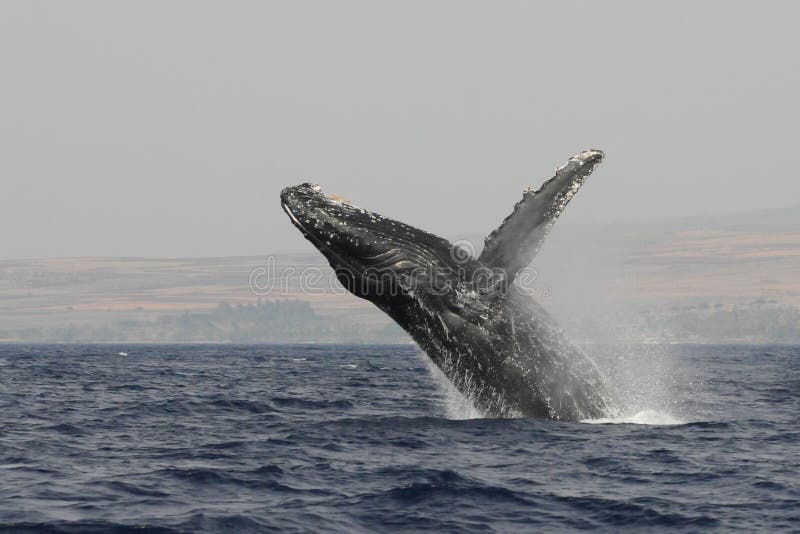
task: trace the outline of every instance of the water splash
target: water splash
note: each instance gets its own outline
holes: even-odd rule
[[[682,424],[703,419],[697,411],[692,399],[695,392],[690,385],[697,383],[689,376],[694,373],[680,365],[670,348],[662,345],[632,345],[634,346],[594,347],[590,350],[614,391],[614,395],[619,405],[618,411],[603,418],[583,421],[591,423],[619,423],[657,425],[673,425]]]
[[[458,420],[484,418],[485,416],[481,411],[477,409],[469,398],[461,393],[450,381],[446,376],[424,352],[418,350],[418,353],[428,369],[433,383],[435,384],[442,394],[443,400],[444,415],[449,419],[454,419]]]
[[[691,370],[679,366],[667,347],[652,345],[636,345],[631,347],[619,346],[594,347],[588,351],[597,358],[596,362],[602,370],[612,388],[619,407],[616,412],[602,418],[582,420],[583,423],[596,424],[678,425],[708,419],[709,414],[701,415],[693,401],[697,378],[688,376]],[[459,391],[433,361],[419,349],[418,354],[428,369],[432,380],[442,394],[445,417],[458,420],[488,417],[474,405],[469,394],[465,395]]]

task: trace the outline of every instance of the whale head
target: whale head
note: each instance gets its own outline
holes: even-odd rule
[[[341,284],[352,293],[380,305],[390,300],[395,303],[400,298],[430,299],[434,295],[438,300],[449,296],[451,301],[457,290],[463,288],[466,281],[474,277],[478,264],[467,250],[444,239],[409,225],[360,208],[336,196],[326,195],[317,184],[304,183],[284,189],[281,194],[281,205],[293,223],[301,232],[327,259]]]

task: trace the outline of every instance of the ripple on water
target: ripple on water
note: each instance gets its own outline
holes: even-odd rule
[[[785,531],[796,528],[800,506],[797,447],[800,424],[800,349],[796,347],[677,347],[674,359],[700,375],[725,379],[694,382],[704,387],[653,389],[659,394],[648,398],[649,382],[636,383],[641,373],[629,373],[630,408],[622,416],[579,423],[521,419],[486,419],[428,370],[414,347],[290,346],[131,346],[128,358],[114,355],[125,346],[0,346],[0,393],[0,531],[84,532],[443,531],[447,532],[602,530],[705,530]]]
[[[627,424],[650,425],[666,426],[687,424],[687,422],[670,414],[654,410],[644,410],[634,413],[608,418],[589,419],[581,422],[593,424]]]

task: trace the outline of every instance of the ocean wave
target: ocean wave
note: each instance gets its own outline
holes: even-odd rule
[[[344,409],[352,408],[354,405],[352,401],[348,399],[327,400],[311,399],[296,397],[271,397],[270,401],[276,405],[282,407],[287,407],[307,409],[327,409],[331,408]]]
[[[107,356],[114,347],[45,347],[0,347],[0,358],[10,362],[0,373],[3,408],[0,413],[0,532],[209,532],[312,531],[357,532],[430,530],[454,532],[600,530],[791,530],[797,524],[800,495],[795,456],[800,424],[797,408],[800,365],[796,348],[770,347],[768,356],[751,347],[695,347],[685,355],[687,366],[714,379],[662,398],[635,397],[624,416],[586,423],[529,419],[453,418],[441,387],[429,378],[413,347],[319,347],[141,346],[128,359]],[[313,358],[313,365],[291,364],[291,358]],[[339,368],[353,362],[355,369]]]
[[[583,420],[584,423],[597,424],[630,424],[663,426],[680,425],[686,424],[687,422],[668,413],[662,412],[655,410],[643,410],[634,413],[613,417]]]

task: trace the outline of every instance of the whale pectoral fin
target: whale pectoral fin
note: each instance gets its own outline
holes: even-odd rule
[[[563,166],[557,169],[555,175],[535,191],[530,188],[524,192],[522,200],[516,204],[512,213],[485,239],[485,247],[477,261],[491,268],[500,268],[506,272],[507,280],[511,283],[519,270],[527,266],[534,258],[541,247],[548,232],[567,204],[604,156],[603,151],[591,149],[574,156]]]

